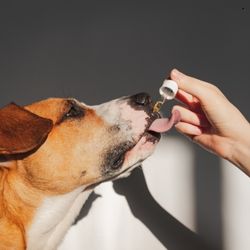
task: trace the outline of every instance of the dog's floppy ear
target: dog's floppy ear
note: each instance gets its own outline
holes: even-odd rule
[[[44,142],[52,128],[53,124],[51,120],[43,118],[19,106],[14,103],[10,103],[10,104],[1,109],[0,110],[0,155],[8,155],[13,154],[24,153],[34,149],[41,145]]]

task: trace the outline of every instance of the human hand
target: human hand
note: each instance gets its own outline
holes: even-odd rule
[[[211,84],[186,75],[174,69],[170,75],[171,79],[177,82],[179,87],[176,98],[186,105],[184,106],[177,105],[173,107],[173,110],[178,110],[181,115],[181,121],[175,125],[176,129],[206,149],[232,162],[240,168],[250,176],[250,127],[249,123],[241,113],[223,94],[217,87]]]

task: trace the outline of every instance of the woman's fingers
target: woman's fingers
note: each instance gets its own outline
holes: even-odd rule
[[[202,127],[209,127],[210,125],[205,115],[196,113],[192,111],[185,107],[177,105],[176,104],[173,108],[173,110],[178,110],[180,113],[181,117],[181,121],[187,123],[197,126]]]
[[[184,122],[180,122],[175,125],[176,130],[188,136],[194,136],[201,135],[202,133],[202,132],[201,128],[198,127],[194,125]]]
[[[224,96],[220,90],[215,86],[211,84],[192,77],[186,75],[182,73],[175,69],[173,69],[170,74],[171,79],[177,82],[179,89],[183,90],[188,93],[197,98],[202,102],[206,102],[207,98],[212,98],[215,96],[219,95]]]
[[[181,89],[179,89],[176,95],[176,98],[182,102],[187,104],[189,105],[195,102],[198,102],[197,98],[196,98],[190,94],[185,91]]]
[[[194,111],[198,113],[200,113],[202,112],[202,108],[201,108],[199,100],[195,97],[181,89],[179,89],[176,95],[176,99],[187,105],[189,107]]]

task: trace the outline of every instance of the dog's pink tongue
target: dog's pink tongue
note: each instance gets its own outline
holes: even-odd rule
[[[148,130],[160,133],[166,132],[171,129],[174,125],[180,121],[180,115],[179,111],[176,110],[172,112],[172,116],[169,118],[171,119],[165,118],[156,119],[151,125]]]

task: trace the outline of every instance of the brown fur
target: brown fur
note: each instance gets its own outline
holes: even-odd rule
[[[41,144],[44,140],[52,128],[52,122],[48,119],[43,118],[36,115],[20,107],[13,103],[12,103],[0,110],[0,154],[8,154],[21,153],[26,152],[33,149]]]
[[[100,140],[107,141],[106,134],[107,127],[104,121],[97,116],[94,111],[86,107],[79,103],[85,110],[85,116],[79,119],[69,119],[63,122],[59,122],[63,115],[67,109],[67,101],[63,99],[58,99],[54,98],[39,102],[23,108],[11,103],[0,111],[0,241],[1,249],[26,249],[26,243],[25,234],[34,216],[35,211],[39,206],[44,197],[66,193],[82,185],[90,184],[101,180],[101,175],[98,168],[101,160],[100,157],[91,157],[92,152],[95,152],[97,156],[102,154],[102,148],[98,145]]]

